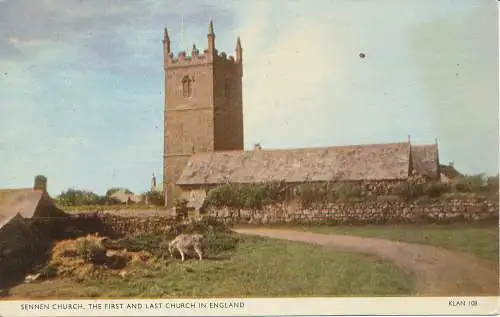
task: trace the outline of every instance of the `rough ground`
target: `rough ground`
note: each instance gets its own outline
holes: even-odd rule
[[[234,229],[238,233],[288,240],[331,246],[340,250],[375,255],[393,262],[400,267],[413,273],[416,279],[416,296],[498,296],[499,292],[498,264],[484,260],[478,259],[470,255],[446,250],[430,246],[391,241],[380,239],[328,234],[321,234],[278,229],[256,228]]]

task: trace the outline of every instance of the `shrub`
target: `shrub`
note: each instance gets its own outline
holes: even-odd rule
[[[173,203],[174,207],[179,208],[187,208],[188,202],[188,200],[184,198],[176,198]]]
[[[226,207],[224,206],[238,208],[242,206],[241,201],[239,190],[239,185],[224,184],[216,187],[210,190],[209,191],[206,198],[206,202],[207,206],[222,207]]]
[[[317,196],[316,189],[314,185],[309,183],[307,183],[299,185],[298,190],[298,195],[300,202],[303,207],[310,207],[316,200],[317,202]]]
[[[51,263],[50,263],[46,265],[38,272],[40,273],[40,277],[44,279],[52,278],[56,276],[58,271],[57,266]]]
[[[414,199],[423,196],[425,193],[425,186],[424,184],[408,182],[403,182],[405,183],[400,183],[392,186],[392,193],[406,199]]]
[[[266,184],[268,200],[273,202],[277,202],[279,203],[290,200],[293,198],[293,188],[287,185],[284,181],[280,181],[278,182],[274,181]]]
[[[361,197],[361,191],[355,184],[347,183],[342,183],[337,186],[336,191],[338,199],[338,200],[347,201],[353,198],[357,198]]]
[[[106,259],[106,250],[101,244],[96,241],[84,238],[77,240],[76,246],[76,252],[78,256],[86,262],[90,262],[96,264],[103,264]]]
[[[484,175],[480,174],[479,175],[469,176],[460,177],[452,179],[451,184],[453,192],[458,193],[464,193],[468,192],[473,193],[477,193],[484,192],[487,184],[485,180]]]
[[[259,210],[262,209],[263,205],[268,204],[271,202],[269,195],[268,188],[267,186],[260,184],[249,184],[251,185],[246,185],[238,187],[239,192],[237,196],[240,198],[240,205],[245,208],[251,209],[255,209]]]
[[[103,205],[106,201],[106,197],[99,196],[98,194],[89,191],[70,188],[62,193],[56,197],[56,201],[62,205],[67,206],[92,205]]]
[[[206,233],[221,232],[228,232],[230,231],[228,227],[224,222],[219,219],[215,217],[211,217],[207,216],[209,217],[203,217],[202,219],[191,224],[191,228],[189,228],[190,233],[191,232]]]
[[[427,183],[424,187],[424,194],[425,194],[430,197],[439,197],[443,194],[447,192],[448,190],[446,185],[438,181],[434,181],[434,182]]]
[[[155,191],[149,191],[143,194],[145,199],[150,204],[158,206],[162,206],[165,205],[165,197],[163,192]]]
[[[187,218],[188,216],[188,200],[183,198],[176,198],[173,203],[177,217],[182,218]]]
[[[486,182],[487,184],[487,188],[489,192],[493,192],[498,193],[499,189],[499,175],[495,175],[497,176],[492,176],[488,177]]]

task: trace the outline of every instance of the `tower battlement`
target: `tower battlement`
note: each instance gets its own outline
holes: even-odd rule
[[[176,53],[172,52],[170,39],[166,28],[163,40],[164,62],[165,103],[164,120],[164,171],[163,188],[165,195],[165,202],[168,207],[172,206],[174,199],[183,193],[176,183],[192,155],[199,152],[242,150],[244,137],[243,120],[242,78],[243,76],[242,49],[239,37],[237,38],[234,57],[215,48],[215,36],[212,22],[210,22],[208,28],[206,49],[199,50],[194,44],[191,50]]]
[[[231,62],[236,65],[242,64],[242,50],[239,37],[238,36],[234,56],[223,52],[219,52],[215,47],[215,35],[213,29],[213,24],[211,20],[210,22],[207,37],[208,44],[206,50],[205,48],[201,54],[195,43],[189,55],[186,51],[180,51],[175,55],[171,50],[170,39],[166,27],[163,41],[164,55],[164,68],[170,68],[190,66],[202,64],[208,64],[216,62]]]

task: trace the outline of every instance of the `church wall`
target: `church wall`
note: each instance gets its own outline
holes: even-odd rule
[[[215,61],[214,76],[214,99],[216,107],[214,119],[215,121],[215,151],[236,150],[243,150],[243,123],[242,100],[242,83],[241,64],[221,57]]]
[[[166,157],[165,160],[164,175],[166,175],[168,180],[173,180],[164,182],[164,190],[166,205],[169,207],[171,207],[175,198],[175,197],[181,195],[182,191],[179,187],[175,186],[175,183],[180,176],[185,166],[188,162],[191,156],[190,154],[188,155]]]

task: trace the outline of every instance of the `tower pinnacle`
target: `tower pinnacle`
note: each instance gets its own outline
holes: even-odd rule
[[[214,31],[213,22],[214,21],[210,20],[208,30],[208,35],[214,35]]]
[[[242,59],[242,50],[241,43],[239,35],[237,38],[236,49],[236,62],[240,62]]]
[[[213,21],[211,19],[209,23],[207,38],[208,42],[208,50],[212,55],[215,51],[215,37],[213,25]]]
[[[163,41],[164,47],[164,53],[167,55],[171,52],[170,47],[170,39],[169,37],[167,28],[165,28],[164,31],[164,37]]]

